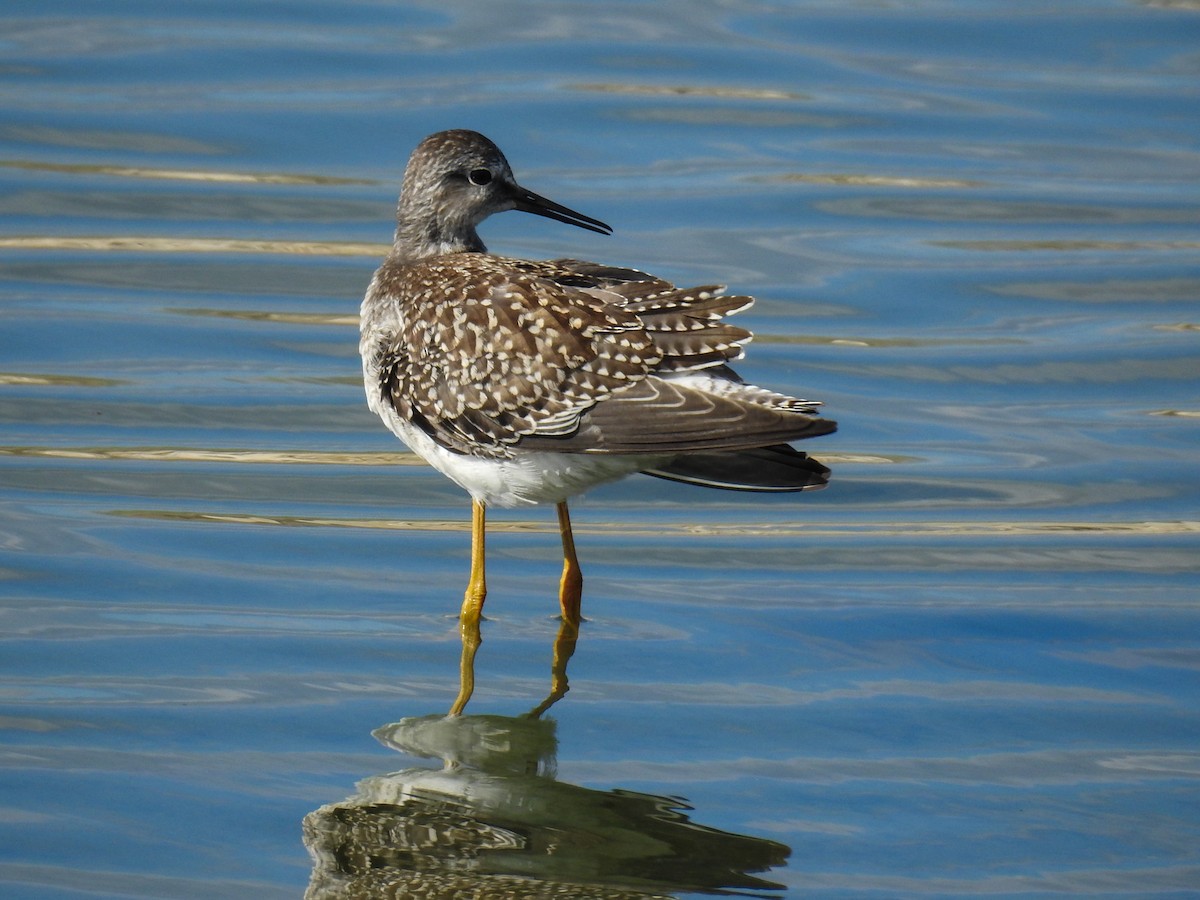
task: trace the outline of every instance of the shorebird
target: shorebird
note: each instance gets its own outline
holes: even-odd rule
[[[825,486],[830,470],[787,443],[833,432],[836,424],[816,416],[816,404],[743,382],[729,366],[752,334],[722,319],[753,304],[749,296],[726,296],[721,285],[681,288],[642,271],[568,259],[533,261],[489,254],[475,229],[488,215],[515,209],[609,235],[610,226],[522,188],[498,146],[477,132],[453,129],[424,138],[408,161],[399,198],[393,249],[374,275],[362,304],[360,348],[368,405],[409,448],[470,493],[472,509],[472,564],[461,612],[462,627],[477,629],[485,595],[485,509],[541,503],[556,503],[564,563],[558,592],[563,620],[578,625],[582,582],[567,505],[569,498],[597,485],[638,472],[708,487],[755,491],[798,491]]]

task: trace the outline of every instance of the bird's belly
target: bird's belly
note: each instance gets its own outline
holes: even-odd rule
[[[662,455],[637,455],[586,453],[560,453],[541,451],[519,451],[513,459],[491,459],[452,452],[439,445],[421,430],[406,422],[394,421],[388,423],[411,450],[456,483],[485,506],[514,507],[529,504],[560,502],[600,484],[617,480],[635,472],[664,464],[666,460]]]

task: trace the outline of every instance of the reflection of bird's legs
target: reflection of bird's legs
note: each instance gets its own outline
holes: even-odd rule
[[[575,650],[579,632],[577,624],[565,620],[561,621],[554,645],[552,668],[551,693],[541,703],[527,714],[529,718],[538,718],[548,709],[568,692],[567,664]]]
[[[460,615],[460,632],[462,644],[462,654],[460,664],[460,688],[449,714],[455,716],[461,714],[474,690],[474,662],[476,653],[481,642],[480,623],[482,609],[486,595],[485,562],[485,507],[473,498],[472,503],[472,544],[470,576]]]
[[[557,512],[563,548],[564,563],[560,585],[560,605],[564,621],[573,626],[578,626],[580,618],[582,587],[582,574],[576,554],[572,530],[566,501],[557,503]]]
[[[458,694],[449,712],[450,717],[460,715],[473,694],[474,684],[474,665],[476,653],[481,643],[480,621],[476,619],[471,622],[463,621],[460,626],[462,649],[460,664],[460,686]]]

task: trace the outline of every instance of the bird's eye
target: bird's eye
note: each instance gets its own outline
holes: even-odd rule
[[[471,183],[477,186],[487,186],[493,179],[492,172],[486,168],[477,168],[469,171],[468,178]]]

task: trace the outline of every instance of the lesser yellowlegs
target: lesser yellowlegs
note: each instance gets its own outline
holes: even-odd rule
[[[518,209],[608,235],[611,227],[520,187],[497,145],[475,131],[453,130],[430,135],[413,151],[404,176],[393,249],[375,275],[362,304],[360,346],[368,404],[408,447],[466,490],[472,498],[472,561],[461,621],[477,626],[486,593],[484,540],[486,507],[555,502],[565,556],[559,601],[565,620],[578,623],[582,581],[566,501],[583,490],[638,472],[709,487],[757,491],[798,491],[825,486],[830,470],[786,442],[834,432],[836,424],[815,415],[817,405],[744,382],[728,366],[752,335],[722,319],[751,305],[752,297],[724,295],[721,286],[682,288],[641,271],[574,260],[533,261],[489,255],[475,228],[492,213]]]

